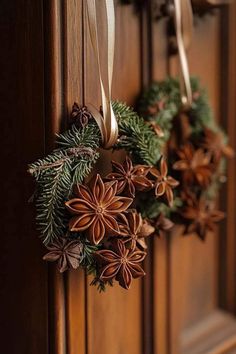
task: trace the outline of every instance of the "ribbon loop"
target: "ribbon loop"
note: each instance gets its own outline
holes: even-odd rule
[[[92,104],[86,104],[93,115],[100,129],[104,148],[111,148],[115,143],[118,136],[118,124],[112,107],[111,98],[112,83],[114,59],[115,39],[115,21],[114,0],[105,0],[105,4],[107,21],[107,84],[105,85],[102,77],[98,39],[98,30],[96,8],[95,0],[86,0],[86,10],[88,22],[89,33],[92,46],[97,64],[101,91],[103,116]]]
[[[186,52],[185,48],[189,46],[191,38],[193,23],[192,7],[191,6],[190,0],[174,0],[175,10],[175,16],[176,36],[178,47],[180,62],[182,73],[184,88],[184,93],[182,96],[182,101],[184,108],[189,108],[192,104],[192,91],[189,70]]]

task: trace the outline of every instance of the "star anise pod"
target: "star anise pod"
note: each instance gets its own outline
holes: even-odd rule
[[[211,157],[211,153],[206,153],[203,149],[199,149],[195,150],[193,146],[189,143],[187,143],[183,146],[177,152],[178,157],[179,155],[180,160],[176,161],[173,165],[173,169],[183,172],[182,173],[183,184],[193,185],[196,181],[200,186],[204,187],[208,186],[211,180],[212,175],[211,164],[210,165]]]
[[[140,264],[144,260],[146,253],[142,251],[134,249],[126,249],[125,245],[121,240],[117,240],[114,244],[112,250],[104,250],[96,251],[94,255],[97,261],[100,266],[100,277],[99,277],[102,281],[106,281],[111,280],[115,278],[124,289],[129,289],[131,284],[132,278],[138,278],[146,275]]]
[[[155,230],[155,234],[159,237],[161,237],[165,235],[165,232],[170,230],[173,228],[174,224],[171,220],[166,217],[165,217],[163,213],[160,213],[157,217],[156,219],[152,220],[152,225],[154,226]]]
[[[150,121],[149,123],[148,121],[148,124],[153,130],[158,137],[163,137],[164,135],[164,133],[161,127],[154,121]]]
[[[153,116],[157,115],[157,114],[165,108],[165,100],[163,99],[158,101],[157,101],[151,105],[149,106],[148,106],[147,110],[147,114]]]
[[[208,128],[204,128],[204,136],[201,142],[201,147],[205,149],[211,153],[215,162],[219,161],[222,155],[226,157],[231,158],[234,156],[234,152],[232,148],[228,145],[224,143],[223,139],[223,135],[219,132],[215,132]]]
[[[156,168],[153,167],[150,171],[150,172],[156,179],[154,182],[155,189],[155,193],[156,197],[165,196],[167,200],[169,205],[172,206],[174,197],[172,189],[179,185],[179,182],[172,177],[168,175],[168,170],[166,162],[162,156],[160,163],[160,171]]]
[[[117,183],[116,181],[104,183],[98,174],[91,184],[90,188],[84,185],[78,185],[75,191],[76,197],[73,199],[66,202],[66,206],[71,214],[76,215],[69,221],[69,227],[70,231],[86,231],[89,241],[93,244],[99,244],[103,238],[109,234],[117,234],[119,231],[119,227],[115,217],[124,211],[129,207],[133,200],[133,199],[116,195],[117,193]]]
[[[81,107],[76,103],[74,103],[72,108],[71,117],[71,123],[72,123],[79,127],[83,127],[87,125],[89,121],[89,120],[93,118],[91,112],[89,112],[86,106],[81,106]]]
[[[145,239],[147,237],[154,233],[155,229],[154,227],[150,225],[147,221],[142,219],[141,214],[140,214],[135,211],[131,211],[124,214],[122,222],[120,225],[120,233],[123,237],[122,241],[123,241],[125,245],[130,245],[131,248],[135,250],[136,246],[140,246],[142,249],[146,249],[147,247]]]
[[[204,240],[208,231],[214,231],[216,225],[214,224],[220,221],[224,218],[224,213],[220,211],[212,209],[212,207],[205,201],[203,196],[196,205],[190,206],[185,207],[181,213],[181,215],[190,223],[186,228],[187,233],[191,233],[196,232],[201,239]]]
[[[108,174],[106,177],[106,180],[112,180],[110,181],[116,180],[118,183],[118,187],[117,191],[119,195],[122,192],[129,196],[134,197],[135,195],[135,190],[142,191],[149,191],[152,187],[152,182],[148,179],[147,175],[150,170],[150,166],[144,165],[139,165],[133,166],[131,159],[127,155],[125,161],[122,166],[119,162],[112,161],[113,172]]]
[[[61,239],[56,240],[50,245],[47,247],[49,251],[43,258],[43,259],[51,262],[56,261],[57,261],[57,265],[59,270],[61,273],[70,268],[77,269],[79,266],[81,258],[83,247],[82,243],[77,240],[68,241],[70,240],[63,238],[59,238]]]

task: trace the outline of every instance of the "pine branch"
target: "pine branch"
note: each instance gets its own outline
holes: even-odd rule
[[[52,170],[47,169],[42,178],[38,182],[38,197],[36,202],[37,214],[37,221],[43,238],[43,242],[47,244],[51,242],[56,238],[64,235],[66,228],[67,221],[65,218],[65,211],[64,202],[69,195],[71,187],[71,168],[69,160],[64,160],[65,162],[61,164],[57,167]]]
[[[58,143],[59,149],[55,150],[45,158],[37,161],[29,166],[29,172],[34,176],[38,183],[37,198],[36,204],[37,212],[37,221],[42,235],[43,241],[46,245],[56,238],[63,236],[66,231],[68,221],[66,217],[65,202],[69,197],[72,190],[72,186],[76,183],[81,183],[85,177],[89,174],[99,155],[97,151],[100,137],[99,130],[95,124],[91,124],[79,130],[74,126],[68,131],[58,136]]]
[[[58,147],[63,149],[67,148],[80,147],[84,147],[88,148],[89,147],[94,150],[98,148],[99,146],[100,136],[100,132],[98,127],[96,123],[92,122],[80,129],[76,128],[76,126],[72,124],[72,128],[59,135],[57,135],[57,141]]]
[[[113,108],[117,118],[119,127],[119,141],[117,144],[116,148],[123,149],[131,153],[135,162],[139,163],[143,163],[147,164],[152,165],[156,164],[160,157],[162,152],[160,146],[160,140],[149,126],[145,122],[142,118],[137,115],[131,108],[122,103],[118,102],[113,102]]]

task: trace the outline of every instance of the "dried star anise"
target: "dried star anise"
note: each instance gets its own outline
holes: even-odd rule
[[[134,249],[127,249],[121,240],[117,240],[114,244],[112,250],[104,250],[96,251],[94,255],[97,261],[100,266],[100,277],[99,277],[102,281],[106,281],[111,280],[115,278],[124,289],[129,289],[131,284],[132,278],[138,278],[145,275],[145,271],[141,268],[140,263],[145,259],[146,253],[142,251]]]
[[[151,127],[155,133],[158,137],[163,137],[164,135],[164,133],[160,126],[154,121],[152,121],[148,122],[148,125],[151,126]]]
[[[152,187],[152,183],[147,177],[148,172],[150,171],[150,167],[145,165],[139,165],[133,166],[131,159],[127,156],[123,165],[114,161],[112,161],[113,172],[108,174],[106,177],[106,180],[114,180],[118,181],[118,188],[117,190],[118,194],[122,192],[129,196],[134,197],[135,195],[135,190],[142,191],[149,191]]]
[[[120,233],[123,237],[122,241],[123,239],[124,244],[129,245],[133,249],[137,247],[135,246],[140,246],[141,248],[146,249],[147,247],[145,240],[145,238],[149,236],[154,233],[155,230],[153,226],[152,226],[145,220],[143,220],[140,214],[134,211],[124,213],[122,222],[120,225]]]
[[[157,179],[154,181],[155,189],[155,193],[156,197],[165,196],[167,200],[169,205],[172,206],[174,197],[173,198],[173,193],[172,189],[179,185],[179,182],[172,177],[167,175],[168,174],[168,170],[166,162],[162,156],[160,163],[160,171],[156,168],[151,168],[150,173]]]
[[[205,149],[211,153],[215,162],[219,161],[222,155],[226,156],[226,157],[230,158],[234,156],[234,152],[232,148],[228,145],[224,143],[222,133],[218,132],[215,132],[208,128],[204,128],[204,136],[201,142],[200,143],[201,147]]]
[[[185,184],[191,185],[196,181],[200,186],[204,187],[208,186],[211,180],[212,175],[211,164],[210,165],[211,157],[211,153],[206,153],[203,149],[199,149],[195,150],[193,146],[189,143],[187,143],[176,152],[180,159],[173,164],[173,169],[177,170],[182,172],[182,177],[184,185]]]
[[[187,233],[191,233],[196,232],[202,240],[204,240],[208,231],[214,231],[215,227],[215,223],[221,221],[224,217],[224,213],[220,211],[212,209],[212,207],[205,201],[203,196],[196,205],[190,206],[186,206],[181,213],[182,217],[183,217],[190,223],[186,228]]]
[[[161,237],[165,235],[165,232],[171,230],[174,225],[174,224],[171,220],[166,217],[165,217],[163,213],[160,213],[157,217],[157,218],[152,221],[152,225],[154,226],[155,230],[155,234],[159,237]]]
[[[112,234],[117,234],[119,231],[119,227],[116,218],[117,215],[123,212],[129,207],[133,200],[133,199],[125,197],[117,196],[117,183],[116,181],[104,183],[98,174],[91,184],[90,188],[84,185],[78,185],[75,190],[76,198],[73,199],[66,202],[66,206],[71,214],[76,215],[69,221],[69,227],[70,231],[86,231],[89,241],[94,244],[98,244],[106,236]]]
[[[148,106],[147,110],[147,114],[153,116],[157,115],[157,114],[165,108],[165,100],[163,99],[158,101],[157,101],[151,105],[149,106]]]
[[[81,106],[81,107],[76,103],[73,104],[73,105],[70,119],[72,123],[79,127],[83,127],[87,125],[89,121],[89,120],[93,118],[91,112],[89,112],[86,106]]]
[[[69,241],[68,239],[62,238],[61,239],[55,240],[51,245],[47,247],[49,251],[43,258],[43,259],[51,262],[56,261],[57,261],[57,265],[59,270],[61,273],[70,268],[77,269],[79,266],[81,258],[83,247],[82,243],[77,240]]]

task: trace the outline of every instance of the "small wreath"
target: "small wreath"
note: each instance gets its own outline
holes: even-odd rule
[[[193,102],[191,108],[185,112],[181,111],[181,105],[180,86],[178,80],[171,78],[165,81],[155,83],[148,89],[144,93],[139,102],[139,112],[155,131],[160,135],[162,151],[166,151],[168,157],[170,172],[180,183],[175,192],[175,208],[168,211],[167,215],[176,223],[184,225],[184,234],[189,234],[196,233],[203,241],[208,231],[213,231],[215,227],[215,223],[219,221],[224,217],[224,213],[215,209],[215,199],[221,183],[226,180],[225,174],[226,158],[233,157],[233,151],[227,142],[228,138],[222,129],[215,121],[209,105],[206,93],[196,78],[191,78],[191,83],[193,95]],[[146,204],[145,215],[150,218],[154,216],[153,211],[154,205],[151,204],[149,210]]]
[[[29,165],[29,171],[36,180],[37,184],[36,196],[37,220],[43,241],[49,251],[43,258],[48,261],[56,261],[60,272],[81,266],[94,275],[92,285],[97,285],[99,290],[104,290],[107,284],[112,285],[116,279],[123,288],[129,289],[132,279],[140,277],[145,274],[141,264],[146,255],[147,247],[145,240],[150,235],[159,234],[173,226],[172,222],[164,216],[163,209],[166,216],[175,204],[173,190],[178,184],[177,180],[168,175],[167,164],[161,151],[162,139],[151,127],[131,109],[124,104],[115,101],[112,105],[118,123],[119,133],[117,144],[113,146],[114,150],[121,149],[126,151],[126,156],[123,164],[116,161],[111,162],[112,170],[108,175],[102,176],[98,174],[94,175],[94,168],[99,158],[101,145],[101,135],[100,130],[93,117],[86,107],[80,107],[75,102],[71,116],[71,128],[65,132],[57,136],[57,147],[50,155]],[[148,213],[145,206],[148,197],[148,205],[153,204],[157,218],[154,222],[146,217]]]

